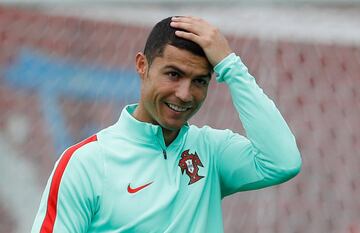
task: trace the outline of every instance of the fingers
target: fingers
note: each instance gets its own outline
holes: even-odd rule
[[[174,16],[173,18],[172,16],[172,21],[176,22],[180,22],[181,21],[190,23],[192,21],[199,20],[197,21],[202,20],[201,18],[190,16]]]
[[[205,27],[209,27],[211,25],[209,25],[203,20],[199,18],[185,16],[183,17],[173,17],[170,26],[190,32],[191,32],[197,35],[201,34]]]
[[[173,17],[170,26],[176,29],[180,29],[175,31],[176,36],[192,41],[201,46],[205,53],[210,63],[214,66],[230,53],[231,53],[231,49],[226,39],[216,27],[210,24],[206,21],[200,18],[189,16],[181,16],[179,17]]]
[[[193,33],[189,32],[179,31],[175,31],[175,35],[182,38],[195,42],[195,43],[200,44],[201,42],[200,37],[197,35]]]
[[[170,23],[170,27],[171,26],[175,28],[182,29],[188,31],[192,31],[194,25],[191,24],[186,22],[179,22],[181,21],[174,22],[174,21]]]
[[[185,30],[183,31],[176,31],[175,34],[180,37],[190,40],[200,45],[204,45],[204,39],[206,39],[213,28],[211,25],[204,20],[200,18],[189,16],[182,16],[180,17],[173,17],[170,26],[178,29]]]

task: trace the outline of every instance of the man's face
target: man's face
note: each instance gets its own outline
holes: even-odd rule
[[[137,56],[137,69],[142,79],[141,98],[139,105],[139,113],[137,118],[142,121],[158,124],[167,130],[177,130],[181,128],[184,123],[198,111],[206,97],[209,83],[211,77],[210,66],[206,58],[195,55],[188,51],[180,49],[168,44],[164,49],[163,56],[154,58],[153,63],[149,66],[144,55],[139,53]]]

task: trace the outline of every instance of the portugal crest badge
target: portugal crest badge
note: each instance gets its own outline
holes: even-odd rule
[[[188,149],[182,153],[182,154],[178,164],[181,169],[182,174],[184,174],[184,170],[189,177],[190,179],[188,185],[190,185],[194,183],[203,178],[205,177],[198,174],[199,170],[199,166],[203,167],[203,165],[198,156],[196,152],[194,154],[190,154]]]

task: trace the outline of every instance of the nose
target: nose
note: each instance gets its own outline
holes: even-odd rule
[[[193,101],[193,96],[191,92],[191,82],[188,81],[190,80],[182,80],[179,84],[176,89],[175,96],[184,102],[189,102]]]

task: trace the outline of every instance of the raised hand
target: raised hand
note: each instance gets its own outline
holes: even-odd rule
[[[180,31],[175,32],[176,35],[185,39],[190,40],[196,43],[202,47],[209,61],[213,66],[217,65],[220,61],[232,52],[227,40],[221,33],[219,29],[210,24],[206,21],[200,18],[188,16],[181,16],[177,17],[173,17],[170,25],[175,28],[182,29],[188,32]]]

